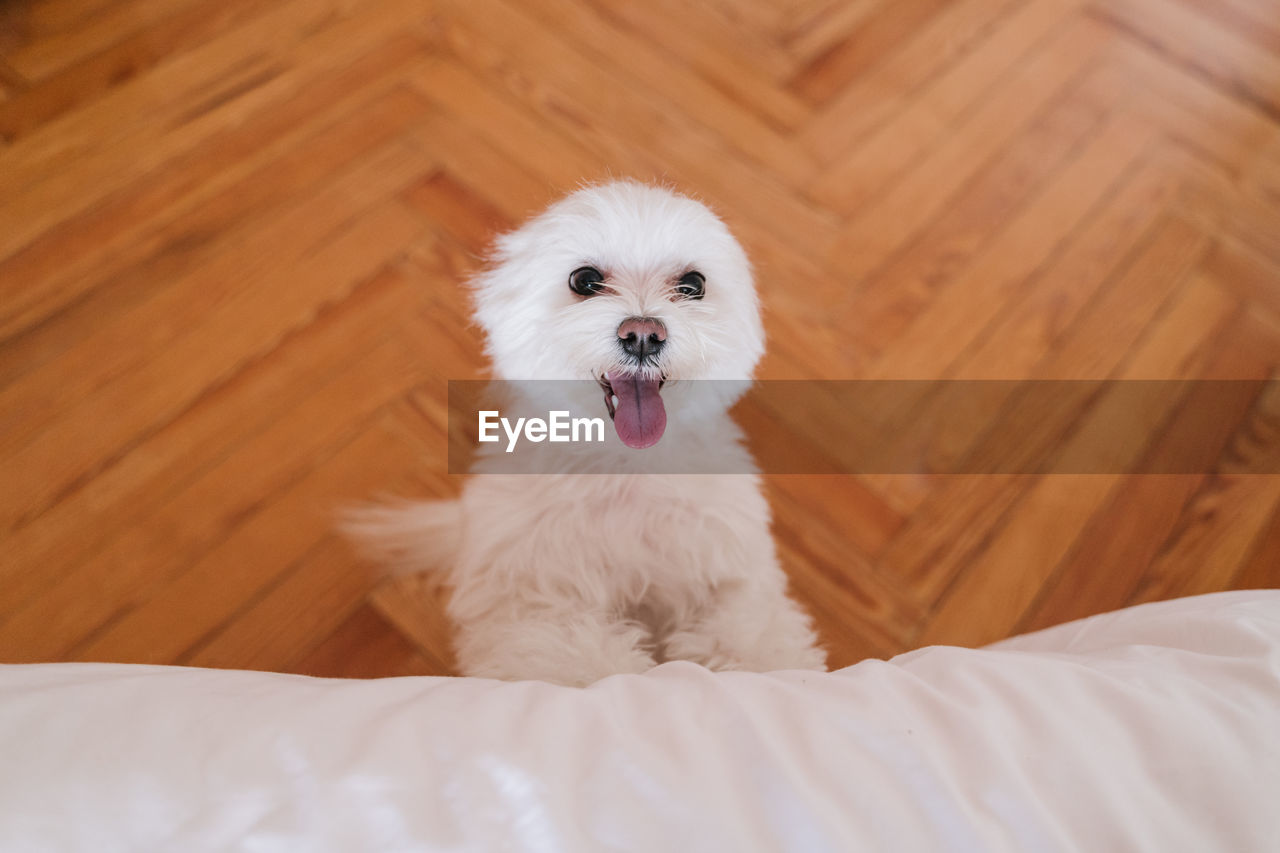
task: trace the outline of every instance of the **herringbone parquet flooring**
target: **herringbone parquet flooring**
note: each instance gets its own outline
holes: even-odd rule
[[[445,474],[445,379],[481,376],[480,353],[460,285],[490,238],[580,182],[616,175],[665,180],[711,202],[742,238],[758,267],[771,341],[763,375],[780,378],[1266,378],[1280,361],[1280,5],[1273,0],[813,0],[606,3],[601,0],[219,0],[8,0],[0,11],[0,661],[143,661],[365,676],[449,671],[448,633],[436,593],[418,579],[382,579],[333,533],[335,508],[379,494],[446,495],[459,486]],[[797,593],[815,613],[835,667],[933,642],[974,644],[1136,602],[1229,588],[1280,585],[1280,477],[1240,474],[1240,437],[1280,429],[1280,399],[1218,411],[1224,451],[1212,474],[1171,476],[771,477],[779,545]]]

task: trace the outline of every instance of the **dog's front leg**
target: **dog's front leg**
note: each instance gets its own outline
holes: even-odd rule
[[[511,610],[461,621],[457,642],[459,667],[466,675],[510,680],[533,679],[574,686],[585,686],[609,675],[620,673],[642,673],[656,664],[646,647],[650,642],[649,631],[639,624],[621,619],[605,611],[585,611],[573,608],[538,607],[525,610]]]
[[[664,656],[668,659],[690,660],[716,670],[743,670],[761,672],[790,669],[825,670],[826,653],[818,646],[808,615],[786,594],[781,584],[736,579],[718,586],[709,603],[701,608],[691,625],[678,627],[665,641]]]

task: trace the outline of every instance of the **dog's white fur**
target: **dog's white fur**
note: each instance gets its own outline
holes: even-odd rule
[[[467,675],[584,685],[613,673],[640,673],[664,660],[685,659],[716,669],[823,669],[825,660],[806,615],[789,597],[769,529],[770,513],[756,474],[701,475],[633,473],[628,461],[692,458],[718,471],[753,471],[739,432],[726,415],[731,396],[716,401],[709,428],[705,410],[695,423],[682,413],[680,379],[749,379],[763,351],[764,336],[749,262],[724,224],[702,204],[664,189],[628,181],[579,189],[498,242],[491,266],[474,281],[476,314],[498,379],[594,379],[629,366],[615,333],[623,319],[637,315],[663,321],[669,334],[656,363],[643,369],[664,375],[669,426],[659,444],[649,449],[582,457],[573,470],[600,472],[537,475],[483,474],[471,478],[458,501],[411,504],[362,512],[355,522],[357,535],[411,570],[442,567],[453,590],[448,610],[457,626],[456,649],[460,670]],[[569,273],[588,264],[606,272],[609,291],[584,300],[568,288]],[[692,268],[704,273],[705,297],[698,301],[672,298],[675,280]],[[500,450],[486,444],[476,470],[498,470]],[[597,391],[591,404],[604,413],[603,396]]]

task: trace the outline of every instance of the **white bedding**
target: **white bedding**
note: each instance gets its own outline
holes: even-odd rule
[[[935,647],[833,673],[715,674],[686,663],[670,663],[642,676],[615,676],[586,689],[468,679],[418,678],[347,681],[259,673],[118,665],[66,664],[0,667],[0,849],[7,851],[299,851],[526,850],[749,851],[951,850],[1222,851],[1280,850],[1280,591],[1254,591],[1183,599],[1100,616],[977,650]]]

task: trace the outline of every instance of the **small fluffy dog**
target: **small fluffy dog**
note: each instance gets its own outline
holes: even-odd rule
[[[640,673],[666,660],[687,659],[717,670],[825,669],[825,659],[806,615],[788,596],[771,535],[769,509],[756,474],[655,474],[654,460],[699,459],[705,470],[753,472],[751,460],[727,411],[735,395],[729,391],[699,395],[697,404],[679,405],[693,379],[749,380],[763,351],[764,336],[750,264],[726,226],[703,204],[665,189],[633,182],[615,182],[575,191],[521,228],[498,239],[490,266],[473,281],[476,317],[485,334],[495,377],[500,380],[579,379],[592,399],[575,401],[612,418],[612,453],[575,458],[571,474],[501,475],[502,447],[486,444],[460,499],[366,510],[353,523],[357,537],[409,570],[437,567],[447,572],[459,667],[466,675],[586,685],[613,673]]]

